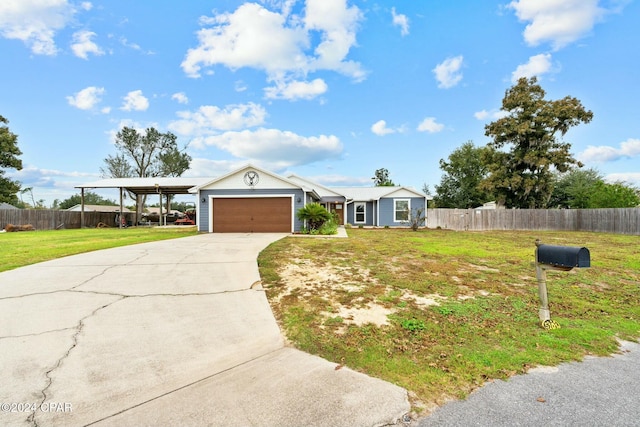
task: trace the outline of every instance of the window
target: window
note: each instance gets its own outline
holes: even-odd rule
[[[394,221],[399,222],[408,221],[409,219],[410,203],[410,199],[394,199]]]
[[[354,222],[357,223],[365,223],[366,221],[366,203],[360,202],[359,203],[355,203],[355,217]]]

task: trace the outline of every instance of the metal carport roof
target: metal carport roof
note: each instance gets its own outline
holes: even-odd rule
[[[76,186],[75,188],[81,188],[81,227],[84,226],[84,189],[107,188],[115,188],[119,189],[120,195],[120,211],[123,211],[123,192],[127,191],[136,195],[146,195],[155,194],[162,195],[189,194],[188,190],[196,186],[201,185],[212,180],[212,178],[163,177],[134,177],[130,178],[112,178],[104,179]]]
[[[214,179],[210,177],[204,178],[170,177],[149,177],[141,178],[112,178],[104,179],[76,186],[75,188],[87,189],[102,188],[121,188],[134,194],[144,195],[145,194],[189,194],[189,189],[196,186],[201,185]]]

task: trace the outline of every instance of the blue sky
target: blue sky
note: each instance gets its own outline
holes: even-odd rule
[[[194,160],[184,176],[218,176],[249,162],[282,174],[292,172],[327,185],[369,185],[376,168],[387,168],[394,183],[419,188],[440,183],[439,161],[468,140],[485,145],[484,125],[497,118],[504,93],[519,76],[536,76],[551,100],[573,95],[595,114],[592,122],[573,129],[565,137],[576,157],[611,180],[622,180],[640,186],[640,59],[639,2],[630,0],[397,1],[337,0],[188,1],[150,0],[1,0],[0,5],[0,114],[10,121],[9,128],[18,135],[24,170],[7,172],[49,205],[79,192],[74,186],[99,179],[105,157],[115,153],[113,135],[124,126],[172,131]],[[100,194],[116,199],[116,192]]]

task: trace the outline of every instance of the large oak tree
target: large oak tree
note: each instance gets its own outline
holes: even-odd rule
[[[485,126],[485,134],[493,139],[488,144],[489,149],[485,154],[485,161],[490,173],[483,183],[484,188],[492,190],[496,195],[497,201],[507,207],[524,208],[546,208],[553,192],[554,176],[555,171],[562,173],[567,171],[574,165],[580,165],[570,152],[571,145],[562,138],[574,126],[592,121],[593,113],[585,109],[578,99],[568,96],[558,100],[545,100],[546,93],[534,78],[520,78],[516,84],[507,90],[500,109],[505,112],[505,116]]]
[[[162,133],[152,127],[142,132],[130,127],[124,127],[116,134],[115,143],[117,154],[108,156],[105,160],[105,167],[100,169],[104,177],[120,178],[133,177],[181,176],[189,167],[191,159],[189,155],[178,148],[176,136],[170,132]],[[138,214],[140,214],[144,200],[139,198],[136,202]]]

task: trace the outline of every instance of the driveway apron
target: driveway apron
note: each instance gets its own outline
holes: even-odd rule
[[[383,425],[395,422],[410,409],[405,389],[367,376],[286,346],[260,283],[256,259],[259,251],[285,234],[202,234],[191,237],[122,247],[72,256],[0,273],[0,365],[3,371],[0,386],[0,425],[75,426],[83,425],[118,426],[168,425],[281,426]]]

